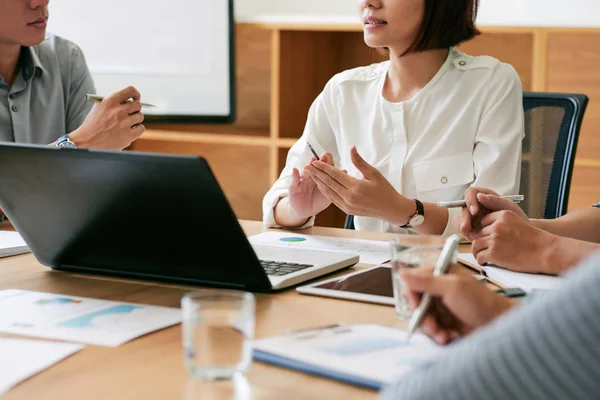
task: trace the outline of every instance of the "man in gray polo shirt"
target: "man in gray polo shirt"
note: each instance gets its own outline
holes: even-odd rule
[[[93,107],[86,99],[86,94],[96,92],[82,52],[75,44],[56,36],[46,36],[46,25],[48,18],[48,0],[0,0],[0,141],[88,148],[122,149],[128,146],[144,132],[139,92],[132,86],[114,94]]]

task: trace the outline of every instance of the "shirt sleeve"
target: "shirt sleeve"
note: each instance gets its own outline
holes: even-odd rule
[[[600,282],[600,253],[596,253],[568,275],[561,287],[549,294],[532,299],[475,334],[450,348],[436,361],[402,378],[399,382],[384,389],[380,397],[385,400],[456,399],[466,400],[523,399],[535,400],[586,399],[596,398],[600,390],[600,299],[597,293]]]
[[[490,106],[484,111],[479,127],[473,154],[475,179],[472,186],[488,188],[492,189],[502,195],[519,194],[522,157],[522,141],[525,135],[524,129],[523,91],[520,80],[515,70],[510,66],[503,64],[496,74],[497,76],[491,84]]]
[[[86,98],[86,94],[95,94],[94,82],[87,66],[83,53],[79,47],[73,44],[71,51],[71,75],[66,114],[66,121],[67,133],[71,133],[80,127],[93,106]]]
[[[332,114],[334,101],[335,81],[335,76],[326,86],[322,93],[314,101],[309,111],[306,125],[303,133],[299,140],[292,146],[288,153],[285,166],[278,179],[264,197],[263,202],[263,223],[269,227],[281,227],[275,222],[274,213],[274,208],[280,199],[289,195],[289,189],[292,179],[292,171],[295,167],[302,173],[303,168],[310,160],[313,155],[307,145],[308,141],[319,155],[327,151],[333,155],[335,165],[340,166],[340,160],[334,132],[334,119]],[[301,229],[314,225],[314,215],[303,225],[297,228]]]

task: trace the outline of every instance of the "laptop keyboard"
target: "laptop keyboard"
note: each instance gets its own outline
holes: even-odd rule
[[[302,264],[286,262],[282,262],[265,260],[260,260],[261,264],[268,275],[273,276],[282,276],[302,270],[315,266],[308,264]]]

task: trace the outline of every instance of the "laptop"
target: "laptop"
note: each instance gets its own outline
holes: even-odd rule
[[[359,256],[332,252],[261,246],[251,246],[206,160],[200,157],[77,149],[63,149],[31,145],[1,144],[0,149],[0,206],[41,264],[57,270],[98,274],[263,292],[284,289],[358,263]]]

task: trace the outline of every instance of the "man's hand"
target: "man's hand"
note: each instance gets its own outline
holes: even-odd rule
[[[422,293],[429,293],[433,298],[429,312],[422,321],[421,328],[422,332],[438,343],[445,345],[461,337],[468,335],[473,331],[487,324],[514,306],[516,302],[493,292],[481,282],[468,275],[450,274],[437,277],[433,275],[433,268],[418,268],[402,270],[402,277],[409,291],[409,298],[413,307],[418,307]]]
[[[462,211],[460,222],[460,230],[463,235],[473,241],[477,237],[477,233],[482,229],[481,220],[494,211],[508,210],[512,211],[517,215],[525,220],[529,220],[520,207],[512,201],[500,198],[497,193],[489,189],[473,187],[468,189],[465,193],[465,198],[467,205]]]
[[[542,265],[552,265],[547,262],[546,251],[551,250],[558,238],[554,235],[535,227],[521,216],[512,211],[501,211],[491,213],[483,218],[481,222],[483,227],[477,234],[472,244],[472,251],[479,264],[492,263],[499,266],[519,272],[536,273],[544,272],[551,273],[551,271],[542,271]]]
[[[143,122],[144,116],[141,112],[140,94],[134,87],[128,87],[106,98],[102,102],[95,104],[80,128],[71,133],[69,137],[78,147],[121,150],[127,147],[134,141],[141,136],[145,129]]]

